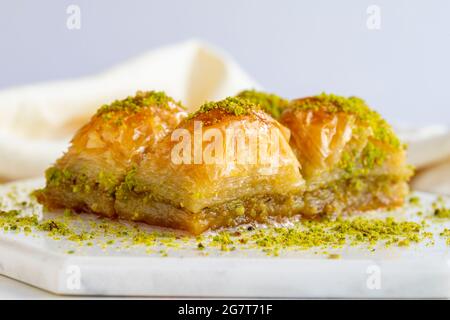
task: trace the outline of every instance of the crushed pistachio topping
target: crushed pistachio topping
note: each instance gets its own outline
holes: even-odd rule
[[[408,200],[409,203],[413,205],[420,206],[421,204],[420,198],[417,196],[411,196]]]
[[[62,170],[58,168],[54,167],[50,167],[45,173],[47,182],[55,186],[59,186],[66,181],[68,181],[72,179],[72,175],[70,171],[66,170]]]
[[[250,251],[272,256],[276,256],[294,251],[308,251],[315,254],[322,254],[330,259],[338,259],[342,256],[340,250],[349,247],[357,247],[370,253],[390,247],[407,247],[422,243],[433,246],[435,237],[442,237],[450,246],[450,229],[447,225],[436,233],[429,232],[431,218],[443,224],[442,217],[436,220],[436,210],[444,210],[447,202],[442,198],[438,198],[430,205],[420,208],[421,215],[417,214],[412,221],[390,216],[384,217],[362,216],[347,218],[290,221],[286,224],[248,225],[211,232],[195,237],[179,232],[151,228],[143,224],[77,214],[67,209],[59,213],[47,213],[41,216],[42,209],[33,197],[28,196],[25,202],[15,189],[5,195],[0,197],[0,231],[9,234],[22,234],[35,237],[44,235],[56,241],[63,240],[71,246],[63,250],[68,254],[83,254],[82,248],[98,247],[102,249],[111,248],[118,250],[125,250],[133,248],[143,248],[147,254],[157,254],[162,257],[169,256],[176,250],[189,251],[200,255],[219,254],[226,254],[237,250],[241,252]],[[408,204],[409,209],[417,209],[416,205]],[[242,210],[236,205],[237,212]]]
[[[435,211],[435,216],[439,218],[450,218],[450,208],[437,208]]]
[[[339,112],[350,113],[356,116],[357,119],[367,124],[372,129],[375,139],[388,144],[396,149],[404,148],[388,123],[382,118],[380,114],[370,108],[365,102],[365,101],[357,97],[350,97],[348,98],[332,94],[321,93],[322,94],[308,98],[295,100],[291,101],[290,107],[297,108],[304,110],[325,110],[332,113]]]
[[[314,221],[304,221],[289,227],[273,227],[232,233],[223,232],[212,238],[210,245],[217,246],[223,251],[234,250],[236,246],[250,248],[259,249],[268,254],[277,256],[281,250],[337,249],[342,248],[346,245],[353,246],[366,246],[370,248],[380,244],[388,247],[394,245],[403,245],[407,242],[418,243],[430,237],[429,233],[425,232],[422,225],[414,222],[396,221],[392,218],[380,219],[368,219],[359,217],[355,219],[345,219]]]
[[[355,154],[351,151],[343,151],[338,167],[342,168],[347,173],[347,177],[351,178],[352,177],[362,175],[366,175],[368,171],[374,169],[375,167],[382,166],[387,156],[385,151],[378,147],[372,142],[368,141],[361,153],[361,167],[359,167],[355,161],[356,156],[357,158],[357,153]]]
[[[119,111],[126,111],[132,113],[139,112],[143,108],[151,106],[158,106],[164,108],[169,108],[169,104],[173,103],[183,108],[181,102],[178,102],[161,91],[149,91],[145,92],[141,91],[138,91],[135,96],[130,96],[125,99],[121,100],[117,100],[108,105],[102,105],[97,112],[97,116],[103,116],[107,118],[109,114]]]
[[[450,218],[450,208],[446,207],[445,204],[444,198],[440,196],[432,203],[433,213],[434,217],[442,219],[446,219]]]
[[[121,178],[115,174],[102,170],[95,177],[89,177],[83,173],[74,173],[67,169],[61,169],[55,166],[48,169],[47,168],[46,175],[47,186],[52,187],[60,187],[64,185],[69,186],[74,193],[88,193],[96,189],[103,190],[111,196],[114,196],[119,190],[121,186]],[[126,177],[124,182],[126,185],[130,185],[130,177],[135,171],[135,166],[133,166]]]
[[[447,245],[450,246],[450,229],[445,228],[440,234],[441,237],[445,238],[446,242]]]
[[[374,167],[382,165],[386,157],[386,153],[375,145],[375,144],[370,141],[369,141],[365,147],[363,151],[362,159],[364,167],[366,168],[373,169]]]
[[[262,109],[271,115],[275,118],[279,118],[282,112],[289,104],[288,100],[274,94],[262,92],[254,90],[244,90],[237,95],[237,97],[246,99],[254,103],[259,105]]]
[[[221,110],[229,114],[237,116],[248,115],[252,110],[259,109],[259,106],[251,101],[244,99],[236,97],[229,97],[225,99],[217,102],[208,102],[202,105],[196,112],[192,113],[188,116],[188,119],[191,119],[195,117],[200,114],[208,112],[212,110]]]
[[[110,174],[104,172],[100,172],[98,176],[98,181],[93,181],[96,179],[91,179],[85,174],[81,173],[73,174],[70,170],[66,169],[61,169],[54,166],[47,169],[46,174],[47,186],[58,187],[65,185],[70,185],[72,189],[72,192],[77,193],[83,192],[86,193],[92,191],[93,188],[95,188],[97,183],[101,186],[107,191],[111,193],[114,191],[113,181],[115,178]]]
[[[137,184],[136,181],[135,177],[137,172],[137,165],[133,165],[131,169],[129,170],[125,176],[124,181],[117,187],[115,195],[117,199],[126,199],[127,195],[131,192],[133,191]]]
[[[270,226],[266,228],[255,228],[243,227],[236,230],[219,232],[197,237],[192,246],[201,251],[214,248],[224,252],[234,251],[238,248],[242,250],[259,250],[266,254],[277,256],[281,250],[321,250],[342,248],[347,245],[352,246],[365,246],[370,249],[378,245],[389,247],[394,245],[401,246],[408,246],[412,243],[418,243],[431,238],[431,234],[425,231],[423,224],[414,222],[398,221],[392,218],[378,219],[370,219],[359,217],[354,219],[345,219],[314,221],[308,220],[296,223],[288,227],[282,227]],[[108,221],[107,219],[101,219],[97,222],[89,221],[89,228],[81,229],[73,226],[73,219],[77,219],[77,215],[71,216],[62,215],[57,218],[46,220],[39,222],[36,216],[28,217],[20,217],[18,212],[0,212],[0,227],[5,231],[22,232],[42,231],[55,240],[65,239],[81,246],[93,246],[93,241],[103,248],[117,244],[126,247],[143,245],[147,247],[155,247],[162,245],[166,248],[180,248],[191,243],[189,236],[181,236],[171,232],[143,231],[135,224]]]
[[[119,181],[116,175],[104,171],[100,171],[98,175],[97,180],[100,186],[105,190],[112,194],[115,192],[116,188],[119,183]]]

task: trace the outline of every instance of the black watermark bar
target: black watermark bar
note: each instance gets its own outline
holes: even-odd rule
[[[324,317],[344,316],[348,318],[356,317],[360,319],[369,315],[373,317],[385,317],[388,309],[390,317],[397,314],[403,318],[420,310],[438,310],[439,306],[444,309],[448,306],[448,301],[428,300],[297,300],[149,300],[107,299],[108,300],[32,301],[0,301],[1,310],[14,310],[22,315],[29,313],[34,315],[43,312],[46,318],[62,319],[75,317],[80,318],[92,317],[129,319],[136,317],[150,319],[295,319],[307,318],[309,314]]]

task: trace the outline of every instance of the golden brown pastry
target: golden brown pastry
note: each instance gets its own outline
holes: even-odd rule
[[[61,158],[46,172],[47,184],[45,189],[37,193],[38,199],[46,206],[50,208],[68,208],[80,211],[92,212],[111,217],[115,216],[114,204],[116,188],[123,180],[130,168],[140,162],[144,152],[150,150],[164,137],[179,124],[187,114],[181,105],[163,93],[151,91],[152,92],[138,92],[135,96],[101,107],[88,123],[77,132],[67,153]]]
[[[195,113],[185,120],[168,136],[149,152],[139,166],[131,172],[117,194],[116,210],[120,218],[142,221],[155,225],[185,230],[193,234],[198,234],[208,229],[213,229],[255,221],[264,222],[270,217],[280,217],[298,214],[303,202],[298,196],[305,184],[300,174],[298,162],[289,145],[289,132],[275,120],[256,106],[246,100],[235,98],[229,98],[223,101],[205,104]]]
[[[279,121],[292,131],[290,143],[302,167],[301,172],[307,183],[307,190],[304,195],[305,205],[303,213],[308,215],[349,213],[385,207],[390,208],[402,205],[408,190],[408,181],[412,174],[411,167],[406,164],[404,145],[398,139],[391,128],[379,114],[369,108],[362,99],[354,97],[346,98],[334,95],[321,94],[317,96],[295,100],[283,111]]]
[[[311,217],[332,216],[381,208],[391,208],[403,204],[412,170],[405,162],[405,150],[389,125],[360,99],[323,94],[313,97],[288,101],[275,95],[250,90],[241,92],[238,97],[207,103],[196,112],[187,116],[180,104],[160,92],[139,92],[136,96],[102,107],[92,119],[75,136],[69,151],[48,170],[46,188],[37,193],[40,202],[51,208],[67,208],[182,230],[198,235],[207,230],[253,222],[265,222],[300,215]]]

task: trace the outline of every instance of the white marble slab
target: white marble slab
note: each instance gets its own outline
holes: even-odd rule
[[[353,247],[337,250],[341,255],[341,259],[331,260],[311,252],[291,252],[275,257],[269,257],[257,252],[240,251],[203,255],[194,250],[175,250],[166,257],[147,254],[138,248],[122,250],[112,247],[101,249],[97,247],[78,249],[72,256],[65,253],[74,245],[64,240],[55,241],[40,233],[29,237],[22,234],[0,232],[0,274],[13,278],[53,293],[67,295],[182,297],[231,297],[316,298],[450,298],[450,278],[449,249],[444,240],[437,237],[435,245],[429,246],[422,244],[405,248],[394,247],[373,252]],[[432,224],[430,231],[436,232],[450,226],[447,221]],[[420,194],[423,203],[429,203],[436,197],[432,195]],[[25,188],[40,184],[40,181],[18,185]],[[405,217],[409,213],[401,212]]]

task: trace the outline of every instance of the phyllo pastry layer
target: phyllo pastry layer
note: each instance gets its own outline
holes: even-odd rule
[[[303,205],[300,196],[304,186],[304,181],[300,174],[298,161],[289,145],[289,131],[250,101],[236,98],[229,98],[223,101],[205,104],[196,112],[183,121],[171,134],[160,141],[157,146],[147,153],[144,160],[128,174],[126,180],[117,193],[116,210],[120,217],[160,226],[182,229],[194,234],[198,234],[208,229],[213,229],[255,221],[263,222],[272,217],[283,217],[298,214]]]
[[[177,126],[187,115],[182,106],[163,93],[151,91],[152,92],[138,92],[135,96],[101,107],[88,123],[76,133],[67,152],[46,172],[47,183],[46,188],[37,193],[39,201],[49,208],[68,208],[80,211],[92,212],[111,217],[115,216],[114,204],[116,188],[121,184],[130,168],[140,162],[144,153],[154,148],[157,143]]]
[[[306,181],[305,204],[302,214],[311,215],[335,215],[380,208],[389,208],[401,205],[408,191],[408,181],[412,173],[411,167],[405,164],[405,146],[398,140],[392,129],[380,115],[368,107],[363,100],[355,97],[346,98],[334,95],[321,94],[317,96],[294,100],[282,112],[279,121],[292,131],[290,143],[302,167],[301,172]]]

